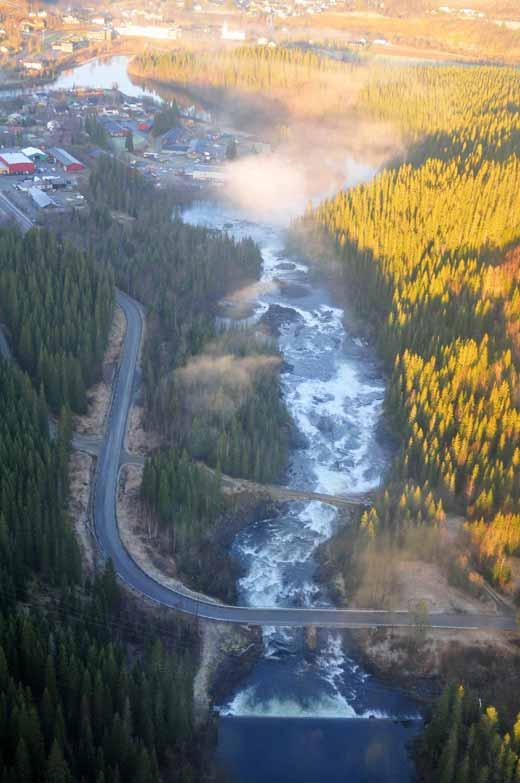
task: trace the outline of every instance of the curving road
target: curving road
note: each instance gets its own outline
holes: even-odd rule
[[[136,369],[143,331],[143,314],[140,304],[120,291],[115,296],[125,315],[127,326],[119,367],[114,382],[110,409],[105,436],[101,441],[87,436],[74,435],[72,446],[98,456],[95,477],[93,507],[95,534],[103,557],[112,559],[118,577],[130,587],[158,604],[207,620],[265,626],[306,626],[351,628],[412,626],[417,622],[414,614],[405,610],[401,611],[306,608],[266,608],[230,606],[206,600],[200,600],[188,594],[165,587],[144,572],[131,557],[121,542],[117,525],[116,506],[119,471],[122,464],[130,463],[141,464],[143,460],[125,453],[124,445],[128,416],[133,397]],[[430,627],[441,629],[476,630],[481,629],[512,630],[516,628],[514,613],[498,614],[465,614],[431,613],[428,618]],[[28,231],[33,225],[32,221],[1,192],[0,205],[19,225],[22,231]],[[9,345],[0,326],[0,357],[11,359]]]
[[[119,535],[116,512],[117,489],[120,466],[125,461],[124,442],[129,411],[132,403],[136,368],[143,331],[143,315],[140,304],[118,290],[117,300],[125,315],[127,326],[119,367],[114,383],[112,400],[105,437],[100,448],[95,479],[93,508],[95,533],[103,556],[112,559],[117,574],[128,586],[157,603],[191,615],[209,620],[253,625],[270,626],[368,627],[410,626],[416,623],[415,615],[407,611],[305,608],[263,608],[230,606],[206,600],[200,600],[188,594],[165,587],[144,572],[132,558],[123,545]],[[515,629],[515,621],[513,615],[485,614],[454,614],[440,613],[429,615],[429,625],[434,628],[469,629]]]

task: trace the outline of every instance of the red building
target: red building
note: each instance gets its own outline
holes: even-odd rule
[[[83,171],[85,168],[84,164],[75,158],[69,153],[61,148],[52,148],[48,150],[48,154],[67,172],[74,172]]]
[[[9,175],[14,175],[33,174],[36,170],[35,164],[28,158],[24,154],[16,152],[0,152],[0,163],[4,164],[6,171]]]

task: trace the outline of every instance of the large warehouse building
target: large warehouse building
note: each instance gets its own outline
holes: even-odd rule
[[[23,154],[18,152],[0,152],[0,163],[5,164],[1,167],[8,175],[33,174],[36,170],[35,164]]]
[[[65,150],[61,148],[54,147],[48,150],[48,154],[67,172],[83,171],[85,167],[82,163]]]

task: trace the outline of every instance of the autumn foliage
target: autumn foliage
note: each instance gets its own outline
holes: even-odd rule
[[[369,183],[343,192],[307,213],[298,227],[315,248],[320,241],[341,257],[344,280],[359,311],[374,323],[377,342],[391,373],[385,405],[402,444],[396,466],[402,481],[428,487],[446,508],[465,513],[475,524],[473,537],[479,560],[495,564],[506,552],[515,553],[520,545],[520,385],[519,381],[520,313],[520,144],[518,100],[520,76],[512,71],[487,68],[440,68],[399,71],[392,83],[370,85],[362,98],[377,118],[398,120],[410,140],[409,161],[383,171]],[[372,527],[382,523],[380,511],[371,519]]]

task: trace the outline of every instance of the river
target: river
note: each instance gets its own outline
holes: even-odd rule
[[[133,82],[127,72],[128,56],[121,55],[106,59],[94,59],[72,69],[64,70],[49,87],[54,90],[84,87],[109,89],[115,86],[126,95],[138,98],[146,97],[161,101],[160,95],[152,88]]]
[[[219,760],[235,783],[314,783],[318,780],[384,783],[413,781],[414,773],[405,745],[420,730],[421,720],[417,704],[398,690],[386,686],[365,672],[339,633],[319,632],[316,649],[309,652],[302,632],[288,629],[264,628],[262,656],[245,682],[219,707]],[[260,246],[263,258],[262,291],[254,305],[258,320],[272,306],[284,308],[285,318],[278,342],[285,362],[281,378],[284,400],[302,436],[302,445],[289,456],[288,485],[331,494],[370,490],[380,483],[391,454],[380,434],[385,381],[371,348],[364,340],[345,330],[345,314],[324,283],[318,282],[305,263],[285,255],[283,227],[263,221],[232,206],[205,202],[190,207],[183,215],[188,222],[224,229],[236,237],[251,235]],[[331,605],[326,591],[315,582],[317,547],[332,535],[337,526],[337,511],[326,503],[287,502],[283,515],[258,521],[238,534],[232,547],[245,572],[238,585],[241,605],[292,606]],[[354,166],[355,180],[372,175],[368,167]]]
[[[410,783],[416,778],[406,745],[423,726],[418,706],[411,698],[366,673],[340,633],[320,632],[313,652],[306,647],[301,631],[267,628],[263,630],[263,653],[246,681],[219,706],[218,760],[233,783],[345,783]],[[237,237],[250,235],[259,243],[263,258],[263,290],[253,305],[257,320],[273,306],[284,307],[285,319],[278,342],[285,361],[281,379],[283,397],[301,435],[301,446],[291,452],[288,473],[289,485],[332,494],[367,490],[380,484],[391,455],[389,446],[380,436],[385,381],[372,349],[363,339],[346,330],[344,306],[334,300],[327,282],[319,282],[301,260],[288,257],[284,249],[284,225],[222,204],[203,202],[191,206],[183,215],[186,221],[224,229]],[[232,548],[244,569],[238,588],[240,603],[262,606],[293,606],[330,605],[329,595],[315,580],[317,547],[332,535],[338,523],[336,510],[324,503],[286,503],[284,513],[274,518],[259,520],[238,534]],[[115,84],[128,95],[157,97],[153,91],[132,83],[126,72],[127,57],[117,57],[109,61],[88,63],[61,75],[51,88],[79,86],[110,87]],[[372,168],[351,162],[348,186],[374,175]]]

